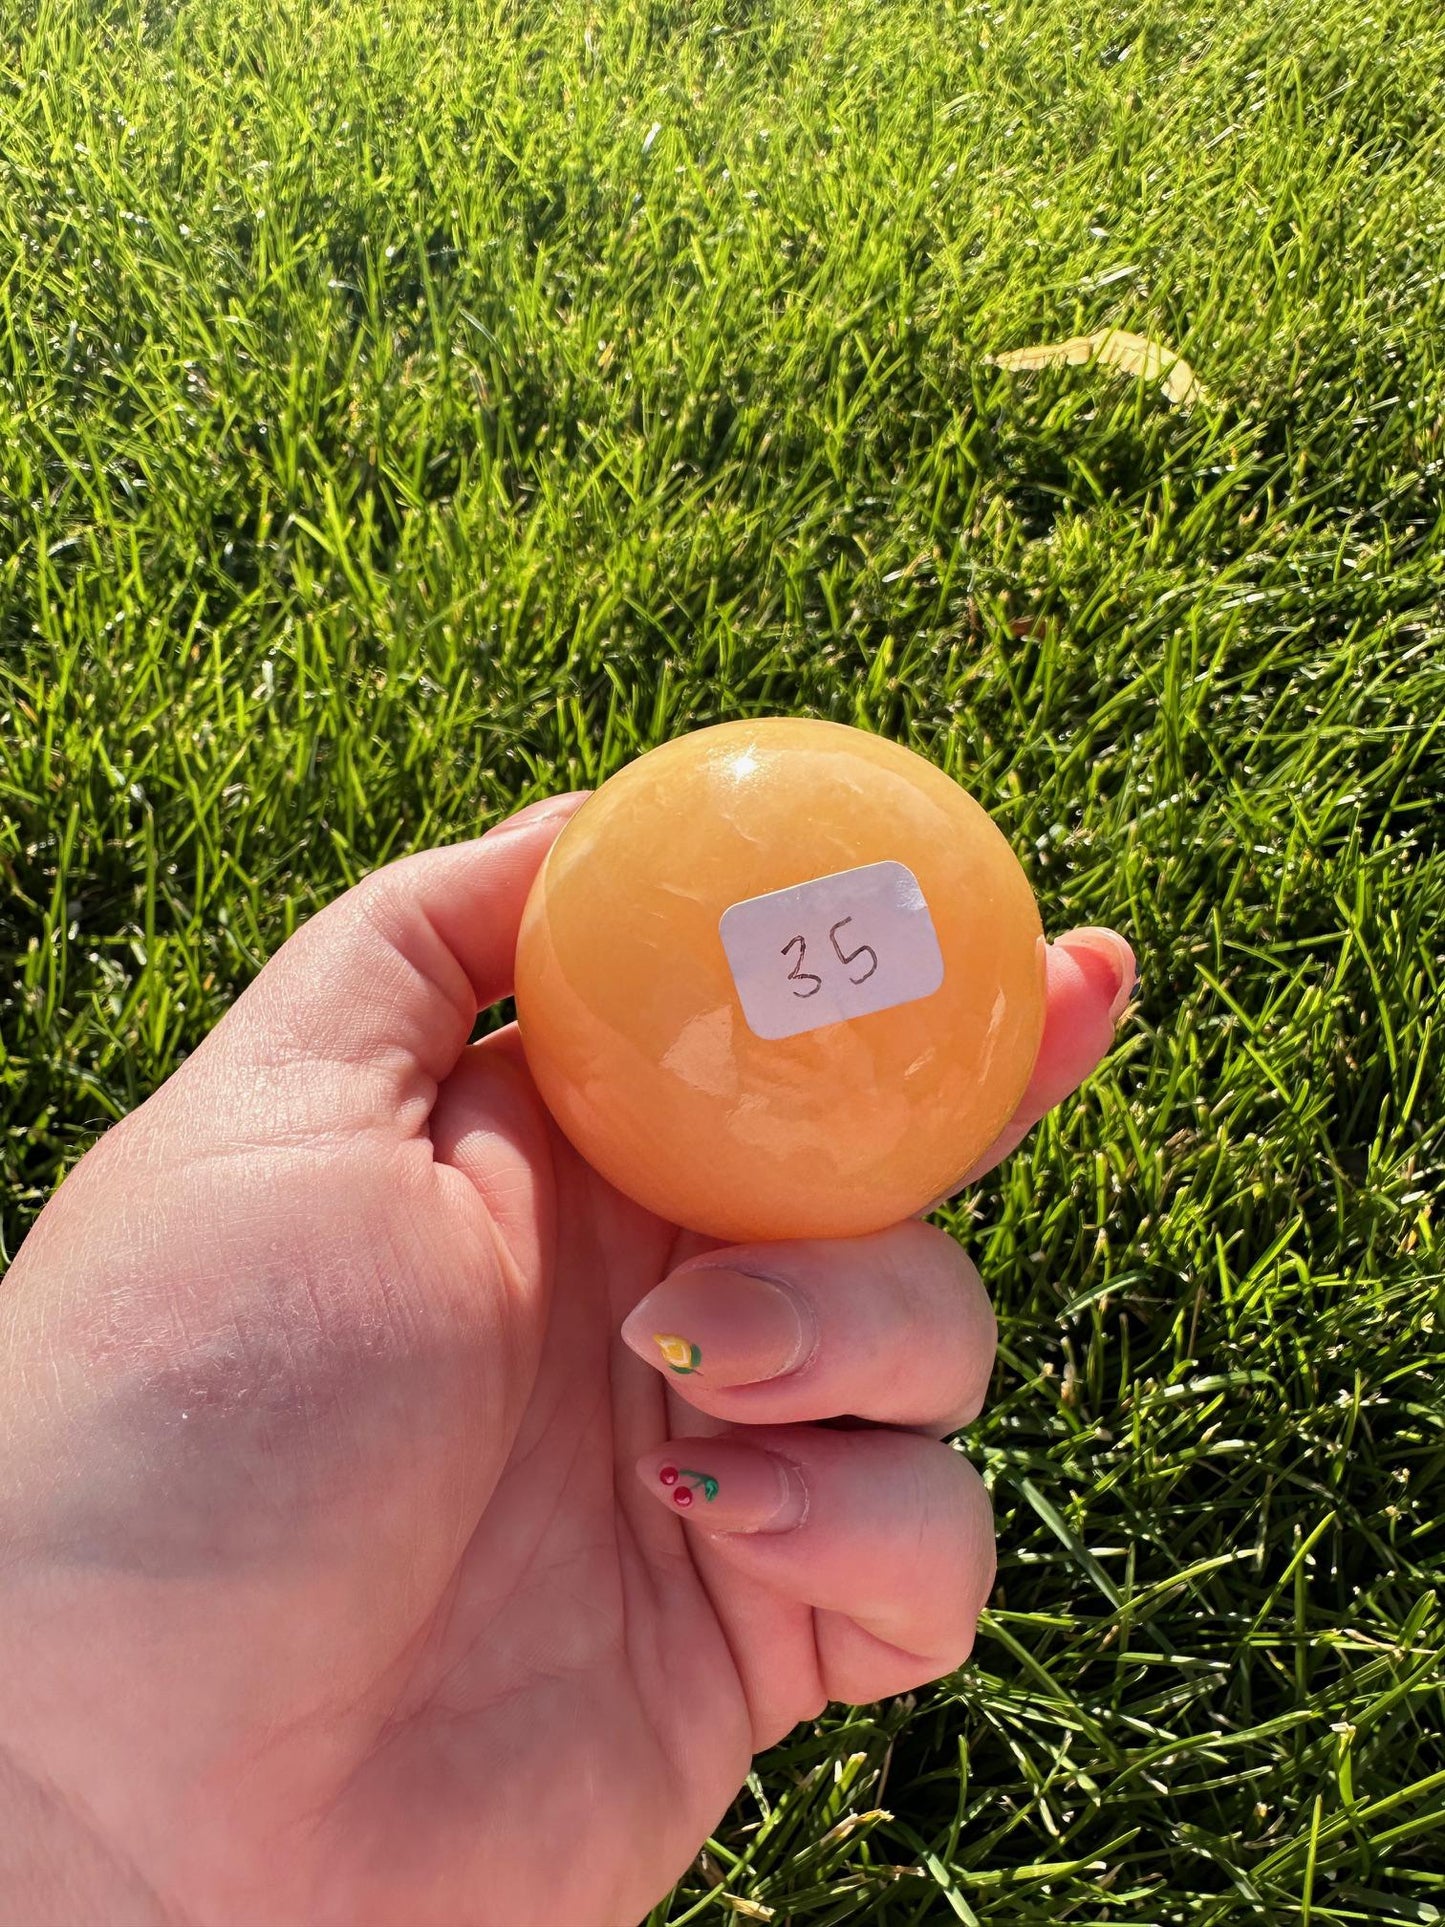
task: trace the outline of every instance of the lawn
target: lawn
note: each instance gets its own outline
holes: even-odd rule
[[[1059,1923],[1430,1922],[1445,1919],[1445,1346],[1439,1005],[1445,966],[1445,12],[1424,0],[1058,0],[331,0],[8,0],[0,49],[0,1177],[6,1253],[85,1145],[161,1081],[301,918],[398,852],[469,834],[530,797],[599,780],[645,746],[712,720],[783,710],[852,721],[910,743],[968,784],[1027,863],[1048,923],[1115,921],[1140,953],[1144,993],[1107,1068],[951,1219],[994,1287],[1004,1335],[992,1407],[961,1444],[987,1472],[1001,1531],[1000,1581],[971,1665],[917,1700],[835,1712],[770,1755],[655,1922]],[[1188,355],[1204,393],[1190,405],[1101,365],[1006,373],[990,354],[1113,325],[1160,337]]]

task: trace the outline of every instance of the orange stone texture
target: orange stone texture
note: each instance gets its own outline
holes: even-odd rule
[[[921,756],[872,734],[828,723],[778,717],[705,729],[644,754],[590,797],[554,844],[527,903],[517,954],[516,1001],[523,1048],[539,1091],[565,1135],[613,1186],[668,1221],[725,1241],[860,1236],[924,1211],[951,1192],[1008,1123],[1030,1079],[1045,1016],[1045,945],[1032,891],[1003,834],[971,795]],[[749,1020],[722,920],[735,906],[826,877],[830,883],[799,894],[796,933],[785,901],[735,913],[727,927],[752,979],[754,1022],[810,1025],[788,1035],[761,1035]],[[849,874],[872,865],[905,866],[927,909],[889,910]],[[882,1009],[815,1021],[896,984],[928,987]]]

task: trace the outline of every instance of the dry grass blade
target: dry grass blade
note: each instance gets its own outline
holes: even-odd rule
[[[1083,365],[1097,361],[1120,372],[1149,382],[1159,382],[1166,399],[1185,408],[1207,399],[1192,365],[1168,344],[1132,332],[1107,329],[1057,342],[1040,344],[987,357],[991,364],[1009,372],[1025,372],[1061,365]]]

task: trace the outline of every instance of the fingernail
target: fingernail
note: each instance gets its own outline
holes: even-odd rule
[[[671,1276],[647,1295],[621,1326],[624,1342],[647,1362],[681,1378],[696,1374],[709,1386],[740,1386],[773,1380],[799,1368],[813,1350],[814,1330],[810,1309],[797,1293],[778,1281],[717,1266],[693,1266]]]
[[[770,1452],[728,1439],[695,1439],[658,1448],[639,1461],[637,1471],[645,1487],[666,1509],[711,1532],[780,1533],[797,1529],[808,1512],[808,1490],[798,1467]]]
[[[525,829],[530,830],[548,821],[555,815],[570,814],[578,803],[591,793],[584,790],[538,799],[485,832],[486,839],[496,839]]]
[[[1109,1009],[1110,1022],[1117,1023],[1138,988],[1139,976],[1133,949],[1121,935],[1107,928],[1088,927],[1067,932],[1060,940],[1070,952],[1083,951],[1098,959],[1109,971],[1114,987]]]

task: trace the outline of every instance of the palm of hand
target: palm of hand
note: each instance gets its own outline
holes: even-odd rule
[[[120,1758],[108,1796],[86,1800],[108,1840],[124,1840],[154,1899],[189,1924],[248,1920],[367,1923],[573,1920],[630,1926],[680,1872],[741,1781],[753,1751],[823,1700],[806,1678],[798,1703],[766,1705],[758,1732],[713,1605],[673,1521],[640,1490],[632,1461],[667,1435],[667,1388],[618,1342],[617,1325],[677,1256],[677,1233],[613,1193],[556,1135],[524,1077],[500,1053],[472,1050],[437,1099],[430,1135],[376,1129],[291,1165],[265,1141],[195,1142],[193,1084],[208,1082],[206,1054],[74,1174],[29,1258],[59,1243],[73,1266],[105,1265],[100,1291],[116,1308],[107,1347],[141,1355],[164,1304],[203,1301],[223,1279],[225,1319],[191,1331],[184,1364],[139,1375],[118,1440],[113,1408],[97,1413],[96,1462],[124,1453],[120,1491],[163,1462],[165,1493],[130,1505],[98,1487],[62,1532],[61,1645],[80,1707],[106,1700],[111,1679],[141,1676],[169,1714],[162,1730],[111,1732],[118,1754],[145,1752],[162,1775],[163,1799],[130,1813]],[[148,1219],[172,1269],[142,1278],[100,1257],[117,1194]],[[807,1614],[780,1601],[750,1635],[786,1645]],[[104,1770],[89,1721],[63,1750]],[[259,1246],[250,1228],[261,1221],[282,1231]]]
[[[798,1691],[751,1709],[713,1598],[689,1554],[682,1528],[642,1493],[632,1468],[637,1455],[669,1436],[668,1389],[617,1340],[618,1324],[679,1256],[679,1234],[619,1196],[578,1159],[539,1111],[534,1126],[549,1137],[556,1198],[540,1215],[542,1252],[558,1232],[550,1263],[500,1268],[520,1316],[512,1340],[536,1365],[510,1444],[500,1438],[494,1485],[478,1462],[454,1560],[439,1558],[411,1646],[404,1691],[386,1713],[387,1743],[369,1751],[328,1827],[327,1845],[358,1878],[341,1917],[363,1923],[362,1893],[379,1921],[456,1922],[485,1894],[487,1921],[602,1921],[630,1927],[683,1869],[740,1784],[753,1752],[824,1703],[808,1641]],[[474,1171],[454,1198],[468,1247],[491,1243],[498,1220],[472,1184],[508,1195],[514,1223],[525,1219],[531,1160],[523,1171]],[[767,1601],[746,1636],[770,1649],[770,1669],[807,1634],[807,1608]],[[461,1409],[435,1426],[441,1441],[464,1429]],[[475,1402],[475,1383],[449,1386],[458,1407]],[[440,1354],[457,1357],[456,1334],[438,1334]],[[473,1120],[494,1161],[498,1136]]]

